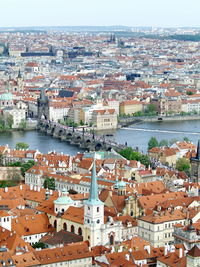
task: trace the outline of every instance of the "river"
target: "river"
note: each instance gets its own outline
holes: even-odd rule
[[[200,138],[200,120],[194,120],[196,121],[164,122],[151,122],[134,125],[124,129],[120,129],[114,132],[113,133],[113,137],[109,137],[114,139],[118,142],[124,144],[126,141],[129,146],[138,147],[140,151],[146,152],[148,144],[149,139],[154,135],[159,141],[165,139],[169,140],[173,138],[180,140],[187,136],[190,140],[196,144]],[[75,146],[70,145],[66,142],[63,142],[50,136],[48,136],[42,133],[34,131],[29,131],[25,132],[15,131],[16,132],[0,133],[0,145],[8,144],[9,146],[13,148],[17,142],[24,142],[29,144],[31,149],[39,149],[41,152],[46,153],[49,151],[54,151],[63,152],[72,155],[76,154],[78,151],[82,151],[81,149]]]

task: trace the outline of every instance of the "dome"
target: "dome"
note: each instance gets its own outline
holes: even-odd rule
[[[126,188],[126,183],[124,181],[120,181],[119,183],[118,181],[118,188]]]
[[[12,93],[5,93],[1,95],[0,96],[0,101],[9,101],[13,100],[13,96]]]
[[[75,202],[67,195],[68,193],[64,188],[62,191],[62,196],[55,200],[54,203],[54,204],[59,205],[71,205]]]
[[[122,179],[121,181],[117,181],[115,184],[114,188],[117,189],[122,189],[126,188],[126,181],[125,183]]]

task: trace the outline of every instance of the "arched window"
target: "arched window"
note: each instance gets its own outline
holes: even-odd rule
[[[114,243],[114,236],[112,235],[110,235],[110,245],[113,245]]]
[[[78,233],[80,235],[82,235],[82,230],[79,226]]]
[[[57,220],[55,220],[54,223],[54,228],[57,228]]]
[[[66,232],[67,230],[67,224],[65,222],[63,225],[63,228]]]
[[[74,227],[75,226],[71,225],[71,232],[74,233]]]
[[[130,216],[134,216],[132,215],[134,214],[132,210],[130,213]]]

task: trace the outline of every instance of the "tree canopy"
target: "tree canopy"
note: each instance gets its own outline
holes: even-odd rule
[[[131,147],[127,147],[129,148],[126,148],[120,151],[120,154],[125,158],[129,160],[134,160],[139,161],[147,167],[151,164],[151,162],[148,156],[145,155],[139,152],[134,151]]]
[[[42,178],[44,178],[44,183],[43,184],[44,188],[48,189],[55,190],[55,179],[54,178],[50,178],[50,177],[46,175]]]
[[[176,169],[179,171],[183,171],[188,172],[190,169],[190,163],[188,159],[184,158],[179,158],[176,163]]]
[[[27,150],[29,147],[30,146],[26,143],[22,142],[18,142],[15,146],[15,149],[17,150],[24,149],[22,150]]]
[[[29,161],[22,164],[21,167],[21,173],[24,177],[25,176],[25,172],[35,165],[35,161],[33,160],[29,160]]]
[[[151,137],[148,143],[148,150],[152,149],[154,147],[158,147],[159,145],[158,141],[155,137]]]

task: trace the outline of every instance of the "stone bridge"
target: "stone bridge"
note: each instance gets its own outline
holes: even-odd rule
[[[37,130],[52,136],[55,138],[59,138],[63,141],[69,142],[70,144],[79,146],[80,148],[85,149],[89,151],[97,151],[101,150],[110,151],[113,149],[118,152],[123,149],[127,147],[126,146],[118,143],[105,137],[106,136],[98,136],[93,133],[89,131],[85,130],[85,128],[79,129],[62,125],[58,123],[52,122],[50,121],[40,120],[37,125]]]

